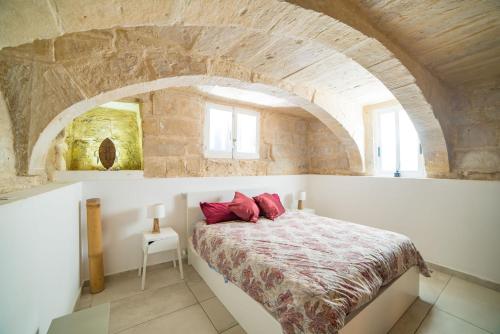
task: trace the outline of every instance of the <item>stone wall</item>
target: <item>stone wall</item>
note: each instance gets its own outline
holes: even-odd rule
[[[0,194],[11,192],[17,190],[28,188],[42,183],[46,180],[42,177],[20,177],[16,176],[14,146],[13,140],[14,141],[10,117],[2,94],[0,91]]]
[[[455,172],[454,177],[470,179],[489,179],[500,180],[500,81],[498,82],[486,82],[480,87],[478,87],[469,92],[466,101],[459,104],[455,111],[455,117],[451,120],[453,131],[452,140],[454,144],[451,154]],[[466,89],[462,87],[464,97]]]
[[[340,143],[331,131],[318,120],[303,110],[297,109],[269,109],[252,106],[238,105],[248,108],[256,109],[260,114],[260,158],[256,160],[209,159],[203,156],[203,142],[204,110],[206,101],[234,105],[236,103],[213,99],[191,90],[167,89],[134,97],[142,103],[141,111],[143,124],[144,148],[144,172],[146,177],[218,176],[243,175],[273,175],[319,173],[336,173],[337,169],[348,172],[349,167],[346,155]]]

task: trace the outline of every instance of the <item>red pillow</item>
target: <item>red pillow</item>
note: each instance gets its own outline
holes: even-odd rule
[[[221,222],[229,221],[234,220],[240,219],[229,209],[230,202],[212,203],[203,202],[199,204],[202,211],[205,216],[207,224],[215,224]]]
[[[242,220],[250,222],[257,222],[259,215],[259,208],[253,199],[248,197],[243,194],[239,192],[235,192],[234,200],[229,204],[229,209]]]
[[[283,206],[281,201],[279,195],[275,193],[276,194],[272,194],[273,199],[274,199],[277,206],[279,210],[279,215],[280,215],[284,214],[286,210],[285,210],[284,206]]]
[[[264,194],[254,197],[255,202],[256,202],[264,216],[269,219],[274,220],[285,212],[285,210],[281,203],[279,196],[276,194],[262,193]]]

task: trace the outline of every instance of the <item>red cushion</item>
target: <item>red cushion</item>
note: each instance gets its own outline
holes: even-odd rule
[[[235,192],[234,200],[229,204],[229,209],[235,214],[242,220],[250,222],[256,222],[258,219],[260,213],[259,208],[253,199],[239,192]]]
[[[269,219],[274,220],[285,212],[285,210],[281,203],[279,196],[276,194],[262,193],[264,194],[254,197],[255,202],[256,202],[264,216]]]
[[[205,216],[207,224],[214,224],[227,221],[235,220],[239,219],[229,208],[230,202],[213,203],[203,202],[199,204],[202,211]]]
[[[275,193],[276,194],[272,194],[273,199],[275,200],[276,204],[278,207],[279,211],[279,215],[280,215],[284,214],[286,210],[285,210],[284,206],[283,206],[281,201],[279,195]]]

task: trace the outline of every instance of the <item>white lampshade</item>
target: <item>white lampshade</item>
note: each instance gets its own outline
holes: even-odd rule
[[[298,199],[303,201],[306,200],[306,193],[307,192],[303,191],[299,193],[299,195]]]
[[[148,209],[148,218],[161,218],[165,217],[165,207],[163,204],[159,203],[160,204],[155,204],[150,206]]]

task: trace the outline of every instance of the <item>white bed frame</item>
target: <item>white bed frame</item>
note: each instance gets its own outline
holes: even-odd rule
[[[230,282],[225,282],[224,277],[209,267],[207,262],[201,258],[192,246],[191,239],[194,224],[204,218],[199,207],[199,202],[208,202],[229,201],[233,198],[234,190],[226,191],[191,193],[186,194],[187,227],[188,245],[188,261],[195,269],[223,304],[248,334],[278,334],[283,332],[279,323],[258,303],[237,286]],[[375,299],[346,319],[346,325],[338,332],[342,334],[386,334],[419,295],[419,273],[417,268],[413,267],[388,286],[382,289]],[[267,191],[266,189],[246,189],[240,191],[250,196],[254,196]]]

